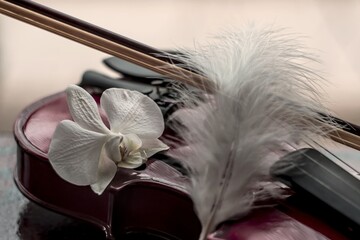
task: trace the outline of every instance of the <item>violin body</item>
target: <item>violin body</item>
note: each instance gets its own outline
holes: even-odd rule
[[[188,183],[186,177],[171,166],[155,158],[149,160],[144,168],[135,170],[131,169],[118,169],[116,176],[102,195],[98,196],[87,186],[76,186],[67,182],[59,177],[52,168],[47,158],[47,154],[52,135],[58,123],[63,120],[71,118],[67,106],[65,93],[61,92],[45,98],[27,107],[20,115],[15,124],[15,137],[19,147],[17,165],[14,177],[19,190],[28,198],[44,207],[57,212],[87,221],[103,229],[108,239],[122,239],[126,236],[146,233],[147,239],[198,239],[201,227],[199,222],[194,212],[192,202],[186,191],[185,187]],[[241,221],[226,223],[218,231],[211,235],[208,239],[260,239],[303,239],[326,239],[325,236],[335,239],[347,239],[346,237],[323,222],[302,209],[293,200],[280,203],[280,207],[274,207],[259,209]],[[98,102],[100,95],[90,88],[89,90]],[[295,196],[296,202],[303,202],[302,196]]]
[[[17,167],[15,173],[15,182],[22,193],[31,200],[51,210],[88,221],[102,228],[109,239],[118,238],[122,235],[133,232],[142,231],[167,239],[195,239],[200,230],[200,226],[195,214],[192,209],[192,204],[183,187],[186,180],[180,173],[163,162],[150,159],[145,170],[119,169],[115,178],[105,192],[100,196],[93,193],[89,187],[76,186],[65,181],[58,176],[52,168],[47,158],[47,153],[52,135],[58,123],[62,120],[71,118],[67,108],[65,93],[59,93],[43,99],[26,108],[19,117],[15,124],[15,137],[19,147]]]

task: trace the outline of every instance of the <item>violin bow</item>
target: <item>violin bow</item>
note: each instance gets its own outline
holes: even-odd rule
[[[214,88],[206,78],[197,73],[191,71],[180,66],[182,62],[176,62],[171,59],[166,57],[166,53],[150,47],[125,37],[68,15],[52,9],[32,1],[20,0],[0,0],[0,13],[64,37],[90,47],[138,65],[158,73],[164,76],[207,91],[212,92]],[[355,149],[360,150],[360,127],[337,118],[332,119],[344,128],[331,129],[328,136],[335,141]]]
[[[32,1],[14,0],[0,0],[0,13],[64,37],[90,47],[130,62],[158,73],[169,78],[177,80],[198,87],[207,87],[198,85],[206,82],[204,77],[175,65],[170,59],[165,57],[166,53],[129,39],[125,37],[78,19],[72,17]]]

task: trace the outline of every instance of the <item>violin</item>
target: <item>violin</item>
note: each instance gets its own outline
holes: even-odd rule
[[[18,160],[14,177],[19,190],[31,200],[51,210],[87,221],[103,229],[108,239],[119,239],[146,235],[146,239],[197,239],[200,232],[200,224],[193,209],[193,204],[185,189],[188,180],[184,174],[173,166],[166,163],[156,155],[141,169],[119,169],[110,185],[101,196],[95,195],[90,188],[72,185],[59,177],[52,168],[47,158],[47,154],[51,138],[58,123],[63,120],[71,118],[66,102],[65,94],[61,92],[45,98],[27,107],[20,115],[16,121],[14,128],[15,137],[18,144]],[[325,236],[331,239],[348,239],[358,235],[358,223],[346,214],[339,213],[338,209],[324,207],[324,202],[315,197],[293,178],[276,176],[292,182],[293,189],[292,196],[282,202],[276,207],[256,210],[244,219],[236,222],[227,222],[217,231],[209,236],[208,239],[250,239],[251,237],[280,239],[295,234],[299,238],[308,234],[321,238]],[[169,59],[165,53],[51,9],[31,1],[0,0],[0,12],[4,14],[68,38],[145,68],[171,79],[202,89],[211,89],[205,78],[195,71],[178,67]],[[334,118],[340,125],[347,126],[330,134],[332,139],[350,147],[360,150],[360,127],[340,119]],[[98,103],[102,87],[93,83],[84,85]],[[148,78],[140,77],[126,73],[126,68],[119,71],[149,86]],[[336,224],[328,220],[325,213],[330,214],[336,219],[345,219]],[[164,132],[164,139],[173,137],[170,129]],[[312,206],[304,206],[311,200]],[[126,85],[125,89],[134,87]],[[141,90],[144,86],[137,85]],[[294,234],[293,229],[297,229]]]

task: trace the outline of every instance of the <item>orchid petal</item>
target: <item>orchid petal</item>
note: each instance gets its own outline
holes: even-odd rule
[[[139,151],[128,156],[125,160],[118,163],[119,168],[120,167],[132,169],[136,168],[142,165],[143,163],[143,159]]]
[[[112,137],[108,139],[104,146],[104,148],[105,152],[109,159],[116,163],[121,161],[122,160],[122,156],[120,150],[120,145],[123,141],[124,138],[121,136],[117,135],[113,135]]]
[[[115,176],[117,171],[117,167],[115,163],[112,159],[109,158],[109,152],[107,152],[105,148],[104,148],[100,157],[99,166],[97,176],[97,182],[93,184],[90,186],[93,191],[99,195],[101,195],[112,180]]]
[[[70,113],[75,122],[79,124],[83,128],[100,133],[108,133],[110,132],[105,125],[102,120],[99,113],[97,104],[91,95],[87,91],[82,88],[75,85],[70,85],[66,90],[68,105]]]
[[[129,134],[125,135],[123,140],[122,145],[123,146],[127,149],[129,153],[132,152],[133,152],[141,148],[142,144],[142,141],[137,135],[133,134]]]
[[[164,128],[164,123],[162,114],[160,109],[152,99],[138,92],[124,89],[107,89],[103,94],[101,98],[101,106],[105,111],[109,119],[111,131],[124,134],[132,133],[137,135],[141,138],[157,138],[162,135]]]
[[[99,161],[99,159],[102,149],[107,137],[106,135],[90,131],[82,128],[77,124],[69,120],[64,120],[57,126],[51,142],[48,154],[49,159],[52,166],[59,176],[65,180],[76,185],[87,185],[95,183],[97,180],[97,176]]]
[[[142,154],[144,158],[148,158],[160,151],[168,150],[170,148],[160,140],[156,139],[143,139],[142,142],[142,147],[140,151]]]

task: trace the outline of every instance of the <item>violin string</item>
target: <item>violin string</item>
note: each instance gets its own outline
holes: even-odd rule
[[[332,156],[348,167],[359,175],[360,173],[358,170],[345,161],[334,153],[330,151],[330,150],[318,143],[314,141],[312,141],[313,143],[319,147]],[[307,142],[307,143],[310,147],[315,148],[314,146]]]
[[[307,157],[307,158],[315,164],[322,167],[327,171],[332,174],[335,178],[347,185],[355,192],[356,192],[360,193],[360,189],[358,189],[353,186],[346,181],[345,182],[341,176],[340,176],[323,164],[315,159],[315,158],[308,154],[304,153],[301,152],[300,154]],[[315,181],[317,182],[325,188],[332,190],[331,187],[319,179],[314,175],[302,168],[296,167],[302,172],[307,175]],[[339,194],[335,191],[332,191],[341,198],[355,207],[359,209],[359,207],[350,200]],[[311,144],[307,143],[310,147],[314,147]],[[289,144],[292,147],[296,149],[293,145]],[[318,143],[315,143],[317,142],[310,140],[316,144]],[[357,172],[358,171],[351,167],[353,169]],[[325,147],[323,149],[327,150]],[[320,147],[324,147],[322,146],[320,145]]]
[[[315,144],[316,145],[332,156],[338,160],[346,166],[352,170],[358,175],[360,175],[360,172],[355,168],[342,159],[334,153],[330,151],[330,150],[313,140],[309,138],[308,137],[308,141],[304,141],[307,145],[315,149],[316,149]],[[286,144],[287,144],[294,149],[295,152],[298,148],[296,147],[290,143],[287,142]],[[301,154],[309,158],[313,158],[312,157],[306,154],[302,153]],[[314,144],[313,146],[310,142],[314,143]],[[318,163],[322,166],[326,168],[326,167]],[[314,161],[313,159],[310,160]]]
[[[323,167],[336,178],[339,180],[337,181],[341,181],[346,185],[347,185],[355,192],[356,192],[360,193],[358,189],[354,187],[338,175],[334,172],[327,168],[322,164],[317,161],[312,157],[308,155],[307,158],[317,165]],[[308,176],[321,185],[325,188],[332,190],[330,186],[325,183],[309,172],[302,168],[297,167],[298,169]],[[355,203],[349,199],[347,198],[342,194],[340,194],[336,191],[331,191],[336,195],[356,208],[359,209],[359,206]]]

